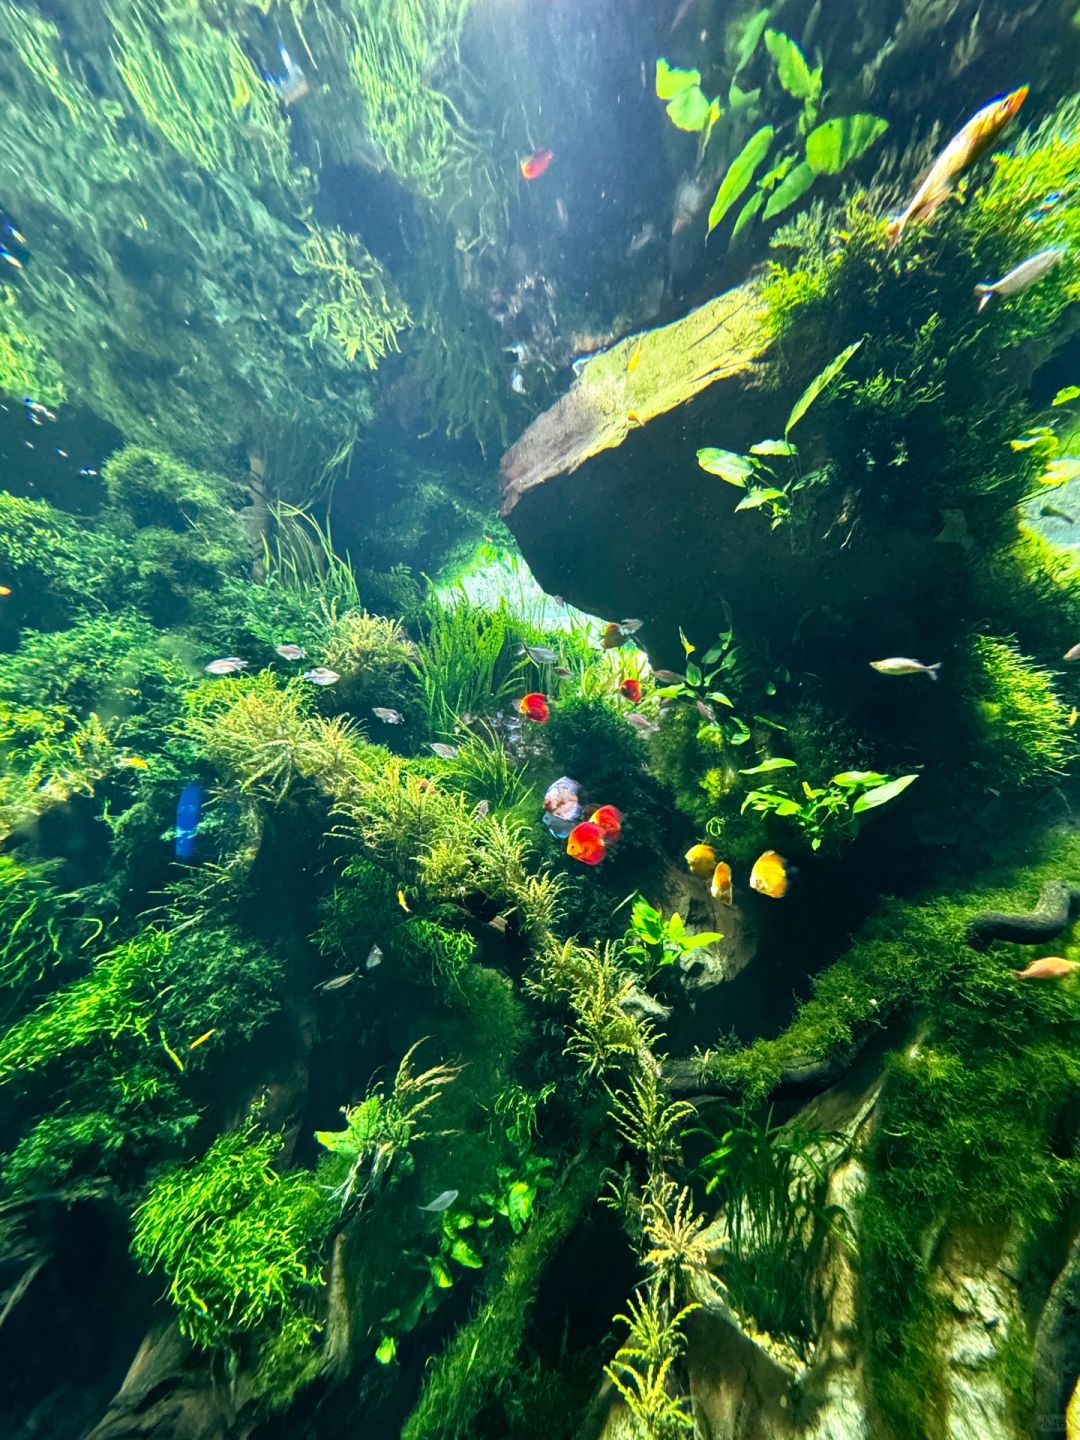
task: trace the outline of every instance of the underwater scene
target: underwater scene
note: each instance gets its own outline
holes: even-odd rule
[[[1064,0],[0,0],[0,1440],[1080,1440],[1080,7]]]

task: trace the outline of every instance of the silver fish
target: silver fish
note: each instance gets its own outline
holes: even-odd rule
[[[365,962],[365,969],[370,971],[376,968],[382,963],[383,957],[383,953],[381,949],[377,944],[373,944],[369,952]]]
[[[548,647],[523,644],[520,653],[525,654],[537,664],[554,664],[557,657],[554,651]]]
[[[490,800],[483,799],[476,804],[474,810],[474,814],[479,818],[486,818],[490,812]]]
[[[655,679],[665,685],[684,684],[684,677],[676,672],[665,669],[656,669],[653,673]]]
[[[335,977],[314,987],[317,991],[328,993],[344,988],[353,982],[359,976],[359,971],[355,970],[347,974]]]
[[[214,660],[204,667],[206,673],[215,676],[224,676],[237,673],[247,667],[248,662],[237,657],[233,656]]]
[[[889,676],[896,676],[918,674],[926,674],[931,680],[936,680],[941,667],[941,662],[928,665],[907,657],[892,657],[886,659],[870,662],[871,667],[880,673]]]
[[[978,314],[996,297],[1005,297],[1020,293],[1041,279],[1067,255],[1067,247],[1055,246],[1043,250],[1027,258],[997,281],[975,285],[975,294],[979,299]]]
[[[619,627],[626,636],[632,635],[642,628],[643,620],[631,618],[632,619],[625,619],[619,622]]]
[[[527,392],[524,377],[520,369],[516,368],[512,371],[511,380],[511,388],[514,393],[518,395],[523,395]]]
[[[299,645],[292,643],[283,643],[275,647],[275,653],[281,657],[288,660],[301,660],[306,658],[307,653],[305,648]]]
[[[441,1213],[448,1209],[458,1197],[460,1192],[454,1188],[441,1193],[428,1204],[416,1207],[422,1212],[431,1213]]]
[[[319,666],[303,672],[301,678],[314,684],[325,687],[336,683],[340,678],[338,673],[325,667]]]
[[[405,721],[403,715],[395,709],[375,706],[372,711],[375,716],[385,723],[392,724],[401,724]]]
[[[635,711],[624,716],[626,722],[643,734],[655,733],[659,730],[659,726],[655,723],[649,721],[646,717]]]
[[[563,666],[555,666],[553,672],[557,677],[566,679],[572,677],[572,671],[570,668]]]
[[[430,742],[429,747],[437,756],[448,760],[456,758],[459,752],[457,747],[441,742]]]

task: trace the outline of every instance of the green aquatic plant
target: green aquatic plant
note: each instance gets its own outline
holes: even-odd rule
[[[292,263],[299,274],[312,276],[318,286],[297,312],[297,319],[308,323],[307,337],[310,343],[323,342],[337,346],[350,364],[362,355],[368,369],[374,369],[390,350],[398,350],[397,335],[412,323],[406,304],[395,293],[384,269],[355,238],[338,229],[327,230],[313,229]]]
[[[131,518],[136,525],[171,529],[186,535],[194,530],[203,546],[213,538],[222,539],[221,530],[232,526],[237,546],[247,544],[236,515],[241,498],[238,485],[224,476],[199,470],[166,452],[128,444],[112,454],[102,466],[101,475],[111,505]]]
[[[82,720],[67,707],[55,706],[45,711],[0,700],[0,838],[5,838],[57,807],[65,805],[75,796],[90,796],[104,776],[111,770],[116,759],[112,734],[95,713]]]
[[[412,1147],[420,1141],[449,1132],[429,1129],[430,1120],[426,1113],[439,1099],[444,1088],[459,1077],[461,1066],[438,1063],[418,1074],[413,1071],[413,1058],[422,1041],[418,1041],[407,1051],[400,1062],[389,1095],[381,1082],[376,1082],[358,1105],[343,1110],[347,1127],[339,1132],[316,1131],[316,1139],[335,1159],[324,1162],[323,1169],[333,1182],[333,1193],[342,1213],[356,1213],[389,1180],[392,1171],[408,1171],[413,1167]]]
[[[990,784],[1015,790],[1051,780],[1065,773],[1073,753],[1067,712],[1056,691],[1054,678],[1024,655],[1012,640],[980,635],[972,637],[963,664],[973,723],[972,763]]]
[[[325,1190],[308,1171],[278,1172],[273,1163],[282,1143],[279,1134],[259,1134],[251,1122],[218,1138],[201,1158],[157,1178],[134,1213],[132,1252],[144,1271],[164,1270],[181,1334],[201,1346],[216,1349],[236,1343],[243,1334],[276,1328],[302,1317],[309,1344],[318,1329],[313,1313],[315,1292],[322,1286],[318,1252],[336,1217]]]
[[[691,1102],[674,1100],[669,1094],[658,1064],[645,1058],[631,1073],[626,1087],[608,1091],[612,1106],[609,1113],[622,1139],[643,1156],[650,1176],[659,1173],[664,1166],[681,1158],[681,1139],[687,1123],[697,1114]]]
[[[412,664],[419,683],[430,729],[438,735],[450,735],[459,717],[488,712],[513,693],[524,670],[524,661],[516,653],[516,625],[505,605],[488,612],[470,602],[462,589],[448,600],[431,591],[419,621],[420,637]]]
[[[322,525],[316,517],[297,506],[280,500],[267,508],[272,522],[272,538],[263,537],[263,568],[267,585],[280,587],[301,597],[310,616],[312,611],[320,612],[324,621],[334,623],[340,611],[343,620],[363,610],[355,571],[347,554],[343,557],[336,552],[329,520]]]
[[[4,992],[0,1005],[0,1014],[6,1022],[28,993],[64,960],[62,905],[54,885],[54,868],[41,862],[22,863],[14,854],[0,854],[0,991]]]
[[[13,286],[3,284],[0,288],[0,392],[20,399],[31,397],[39,403],[51,408],[59,407],[64,401],[66,392],[61,369],[34,335],[26,330],[20,312],[17,293]]]
[[[672,1440],[694,1433],[695,1421],[686,1396],[678,1393],[673,1384],[672,1369],[684,1351],[686,1342],[683,1326],[686,1317],[701,1307],[694,1301],[675,1312],[662,1293],[661,1280],[658,1275],[639,1287],[627,1303],[627,1312],[614,1317],[615,1321],[626,1325],[628,1333],[613,1359],[605,1368],[605,1373],[616,1388],[648,1440]]]
[[[753,789],[744,797],[740,814],[749,811],[793,819],[813,851],[817,851],[829,839],[834,845],[847,838],[852,838],[858,827],[858,817],[895,799],[919,777],[914,773],[892,779],[875,771],[847,771],[836,775],[824,786],[813,787],[805,780],[801,782],[801,797],[773,784]],[[745,775],[769,773],[796,766],[794,761],[775,758],[739,772]]]
[[[476,957],[477,949],[476,941],[467,931],[448,927],[419,917],[407,919],[394,930],[389,944],[393,960],[401,963],[411,972],[430,977],[431,981],[446,984],[455,984],[464,971]]]
[[[79,609],[103,610],[105,595],[114,595],[125,571],[125,543],[117,537],[98,535],[49,503],[0,491],[0,566],[4,582],[17,595],[23,592],[34,597],[35,619],[56,616],[59,624]]]
[[[703,931],[688,935],[682,918],[677,912],[665,918],[662,911],[651,905],[645,897],[639,894],[633,900],[624,953],[646,985],[652,983],[664,969],[680,961],[683,956],[723,938],[722,932]]]
[[[476,720],[468,727],[463,738],[455,747],[457,753],[446,764],[440,774],[440,782],[460,787],[465,793],[478,802],[487,802],[501,810],[510,810],[523,805],[533,793],[520,765],[514,762],[500,734],[493,726],[482,720]]]

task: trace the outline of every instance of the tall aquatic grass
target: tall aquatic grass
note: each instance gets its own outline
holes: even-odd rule
[[[420,621],[421,636],[413,664],[430,727],[434,733],[451,734],[459,716],[493,711],[519,687],[525,668],[525,659],[517,653],[519,647],[518,626],[504,601],[489,612],[472,603],[460,585],[447,598],[432,591],[425,604]]]
[[[263,560],[266,583],[306,593],[316,602],[328,620],[335,619],[340,612],[363,609],[357,581],[348,556],[342,557],[335,552],[329,520],[323,525],[313,516],[300,508],[283,502],[278,502],[269,508],[274,521],[274,539],[263,538]]]

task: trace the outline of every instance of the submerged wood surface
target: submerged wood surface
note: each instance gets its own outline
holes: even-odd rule
[[[748,372],[770,344],[757,287],[751,282],[722,294],[669,325],[628,337],[590,360],[568,392],[530,425],[502,459],[502,514],[508,514],[527,490],[558,474],[571,472],[592,456],[622,444],[627,435],[647,424],[651,419],[675,409],[718,380]]]

